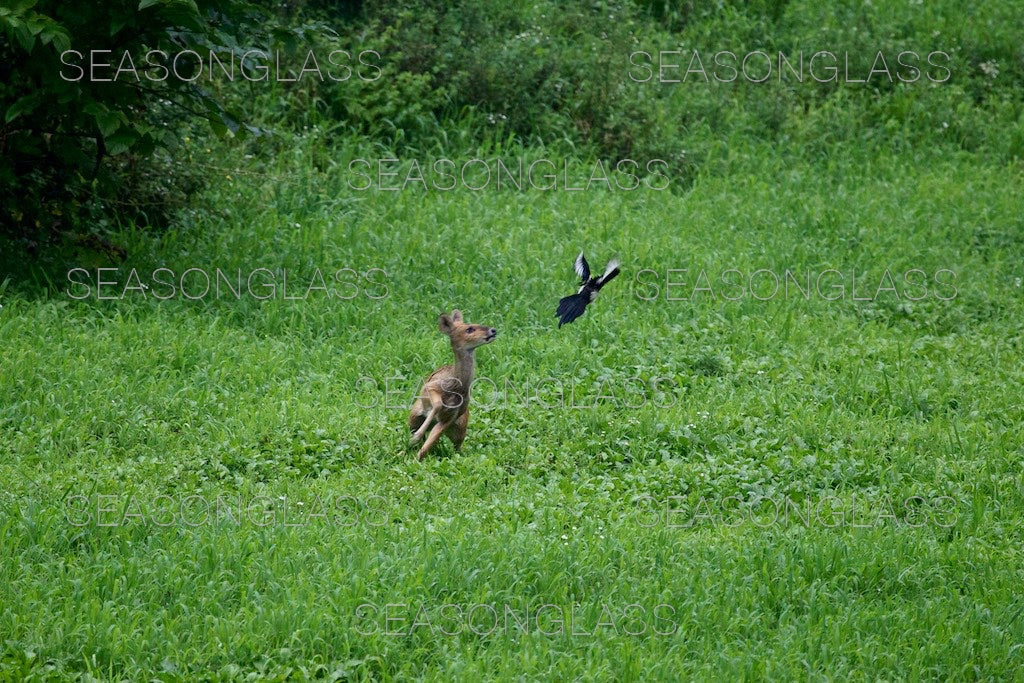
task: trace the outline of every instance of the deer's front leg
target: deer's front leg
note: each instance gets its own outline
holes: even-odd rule
[[[425,388],[426,396],[420,399],[426,402],[429,402],[430,408],[425,418],[417,431],[413,433],[410,439],[410,445],[414,444],[422,440],[424,435],[431,424],[436,418],[438,412],[442,406],[442,401],[443,397],[440,391],[432,388]]]
[[[448,427],[450,423],[437,422],[434,426],[418,454],[418,460],[422,460],[426,453],[430,451],[444,432]]]

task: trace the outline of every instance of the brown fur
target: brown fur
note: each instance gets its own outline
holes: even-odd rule
[[[439,318],[439,330],[449,336],[456,362],[435,370],[426,380],[410,412],[408,423],[412,434],[410,445],[417,443],[427,434],[426,439],[418,453],[420,460],[430,451],[443,434],[448,436],[457,451],[466,437],[470,391],[474,370],[474,348],[492,342],[497,332],[492,328],[463,321],[461,312],[456,309],[450,315],[442,314]]]

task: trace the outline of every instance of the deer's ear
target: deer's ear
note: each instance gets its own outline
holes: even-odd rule
[[[452,320],[456,322],[462,322],[463,318],[460,310],[454,309],[451,314]]]
[[[441,314],[439,318],[439,328],[441,332],[449,336],[453,330],[453,323],[452,319],[449,315],[445,314]]]

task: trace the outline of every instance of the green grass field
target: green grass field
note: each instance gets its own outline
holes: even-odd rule
[[[1022,255],[1021,168],[961,153],[928,155],[838,148],[825,160],[766,145],[734,150],[688,188],[671,191],[355,191],[348,188],[350,148],[325,151],[299,140],[288,154],[257,164],[228,149],[196,149],[193,163],[209,165],[209,187],[175,229],[155,236],[125,231],[126,262],[81,256],[94,284],[88,296],[65,278],[10,281],[2,299],[0,632],[4,678],[189,679],[677,679],[682,678],[1021,679],[1024,636],[1022,586]],[[457,306],[469,321],[495,326],[500,337],[477,351],[477,384],[466,444],[458,454],[445,442],[421,464],[407,448],[406,409],[424,376],[451,357],[436,316]],[[289,269],[289,296],[158,300],[123,286],[133,266],[148,285],[154,268],[222,270]],[[753,291],[692,292],[695,273],[704,269],[711,282],[726,270],[842,274],[843,298],[769,296],[764,272]],[[617,252],[625,271],[578,322],[556,330],[553,309],[575,286],[570,264],[582,246],[596,269]],[[349,300],[306,289],[317,268],[329,279],[341,268],[387,273],[330,284]],[[904,272],[927,273],[926,296],[908,301]],[[95,267],[119,266],[105,292],[114,300],[97,299]],[[537,158],[544,150],[508,149],[501,156]],[[876,291],[886,269],[900,291]]]
[[[0,681],[603,680],[1024,680],[1024,72],[1017,2],[750,2],[407,0],[397,3],[279,2],[261,28],[296,40],[306,19],[324,22],[305,32],[316,48],[378,49],[381,79],[337,84],[217,83],[210,92],[272,135],[216,138],[205,123],[148,95],[38,77],[46,50],[92,37],[175,41],[188,20],[224,49],[236,3],[148,1],[71,9],[46,0],[0,9],[0,108],[0,380]],[[628,77],[635,49],[651,55],[694,49],[797,54],[849,50],[861,75],[881,53],[944,51],[950,79],[890,82],[638,83]],[[457,453],[446,439],[420,463],[409,444],[408,409],[427,374],[453,359],[437,317],[454,309],[499,335],[478,351],[467,441]],[[571,264],[583,248],[595,272],[616,255],[623,269],[581,319],[558,329],[555,307],[579,286]],[[666,172],[585,187],[598,163],[628,157]],[[498,163],[543,169],[519,191],[482,174]],[[468,172],[457,184],[432,172],[440,159]],[[217,107],[204,113],[226,132]]]

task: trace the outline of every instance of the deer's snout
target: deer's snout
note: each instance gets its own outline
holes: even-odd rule
[[[497,330],[494,328],[489,328],[488,333],[486,337],[487,342],[493,341],[497,334]]]

